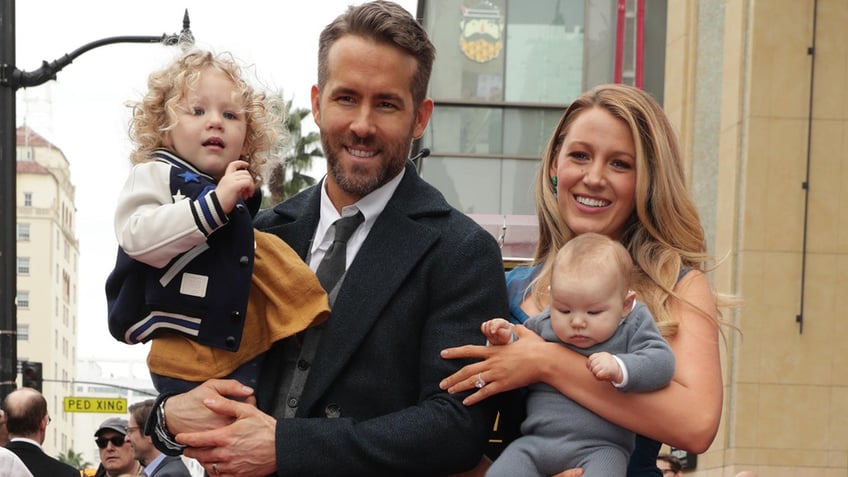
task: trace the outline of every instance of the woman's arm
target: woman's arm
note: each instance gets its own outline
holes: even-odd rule
[[[674,298],[669,309],[679,323],[678,334],[669,339],[676,361],[674,377],[668,387],[649,393],[621,393],[607,383],[597,381],[586,368],[584,357],[557,344],[546,342],[520,325],[515,327],[520,339],[509,346],[493,347],[466,346],[444,350],[442,356],[448,359],[463,358],[484,359],[465,367],[442,382],[442,387],[453,393],[471,389],[479,372],[487,385],[464,400],[468,406],[495,394],[537,382],[544,382],[556,388],[562,393],[608,420],[628,429],[672,446],[701,454],[711,445],[720,421],[723,396],[718,329],[716,324],[690,305]],[[715,316],[715,301],[705,275],[694,270],[677,283],[676,291],[682,298]]]

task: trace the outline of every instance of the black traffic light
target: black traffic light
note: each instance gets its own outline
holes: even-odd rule
[[[42,384],[43,380],[42,371],[42,362],[37,362],[25,361],[21,363],[22,387],[28,387],[36,390],[40,392],[42,391]]]

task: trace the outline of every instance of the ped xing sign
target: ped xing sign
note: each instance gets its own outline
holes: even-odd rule
[[[64,412],[71,412],[102,413],[117,414],[122,414],[127,412],[127,398],[102,398],[80,397],[64,397]]]

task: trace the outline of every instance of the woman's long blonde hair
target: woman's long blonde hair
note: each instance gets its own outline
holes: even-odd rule
[[[148,79],[148,91],[140,101],[127,103],[133,110],[129,128],[129,135],[135,146],[130,157],[132,163],[136,164],[153,160],[151,153],[156,149],[166,147],[167,134],[176,125],[179,108],[192,88],[196,86],[203,70],[211,68],[224,74],[232,81],[237,95],[243,104],[246,121],[245,155],[241,158],[249,163],[248,169],[253,177],[261,177],[263,166],[278,153],[287,136],[282,116],[284,109],[279,103],[279,99],[257,90],[243,79],[241,67],[229,53],[214,54],[197,48],[184,53],[163,69],[151,73]]]
[[[550,173],[570,126],[581,113],[592,108],[602,108],[625,123],[631,132],[636,152],[636,167],[635,211],[627,222],[621,241],[631,255],[637,270],[633,286],[640,300],[646,303],[664,336],[676,334],[677,324],[667,309],[669,297],[677,297],[673,290],[682,268],[706,271],[711,258],[707,253],[704,232],[695,206],[686,187],[683,168],[675,133],[661,107],[650,95],[639,89],[625,85],[614,84],[598,86],[577,98],[564,112],[547,147],[537,175],[535,197],[539,226],[539,238],[534,258],[535,264],[543,264],[542,270],[531,285],[531,293],[538,299],[547,292],[551,265],[557,252],[574,234],[565,224],[560,214],[554,187],[551,182]],[[712,310],[700,310],[708,317],[714,317]]]

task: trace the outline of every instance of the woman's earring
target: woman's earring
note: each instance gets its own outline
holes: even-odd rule
[[[554,196],[557,196],[557,185],[558,181],[557,176],[553,176],[550,178],[553,189]]]

